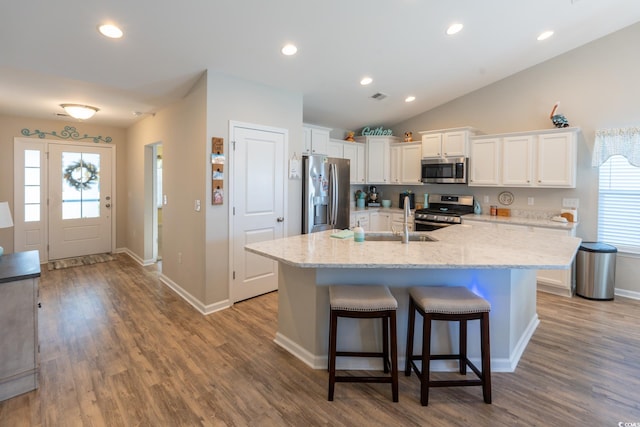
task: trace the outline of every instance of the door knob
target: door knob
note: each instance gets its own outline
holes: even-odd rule
[[[284,222],[284,217],[278,217],[277,220],[277,222]]]
[[[105,206],[106,208],[110,208],[111,206],[110,202],[109,204],[108,202]]]

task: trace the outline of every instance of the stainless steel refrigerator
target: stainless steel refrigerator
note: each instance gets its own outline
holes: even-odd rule
[[[345,229],[349,228],[350,176],[350,161],[346,159],[333,158],[323,155],[303,156],[303,169],[302,173],[303,187],[303,208],[302,233],[306,234],[331,229]]]

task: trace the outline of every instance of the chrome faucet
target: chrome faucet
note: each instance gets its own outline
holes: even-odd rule
[[[410,214],[410,201],[409,196],[405,196],[404,201],[404,221],[403,226],[402,243],[408,244],[409,242],[409,226],[408,222]]]

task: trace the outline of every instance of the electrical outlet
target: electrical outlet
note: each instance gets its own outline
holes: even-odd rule
[[[166,205],[167,205],[167,195],[165,195],[167,194],[163,195],[163,204]]]
[[[533,204],[534,206],[534,197],[528,197],[527,202],[528,200],[528,205],[532,206]]]
[[[563,207],[568,208],[576,208],[576,210],[579,206],[579,199],[575,198],[563,198],[563,204],[562,202]]]
[[[486,196],[485,194],[484,199],[484,203],[489,203],[489,196]]]
[[[201,204],[200,200],[195,200],[195,203],[194,208],[196,212],[199,212],[201,209]]]
[[[178,263],[181,264],[182,264],[182,252],[178,252]]]

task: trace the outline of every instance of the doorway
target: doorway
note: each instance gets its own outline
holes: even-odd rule
[[[230,122],[230,140],[234,142],[232,160],[230,217],[231,253],[232,275],[230,297],[233,303],[276,290],[278,286],[278,267],[277,262],[248,252],[243,249],[246,244],[275,239],[284,237],[285,221],[285,168],[288,134],[288,130],[242,123]]]
[[[113,252],[115,228],[115,153],[115,146],[93,144],[78,142],[70,143],[48,140],[36,140],[29,138],[14,138],[14,251],[39,250],[41,262],[72,257]]]
[[[145,195],[144,236],[144,256],[143,265],[149,265],[158,262],[158,268],[161,272],[162,248],[162,230],[164,198],[162,181],[163,171],[163,149],[161,141],[155,143],[149,144],[144,147],[144,174],[145,178],[144,191]]]

